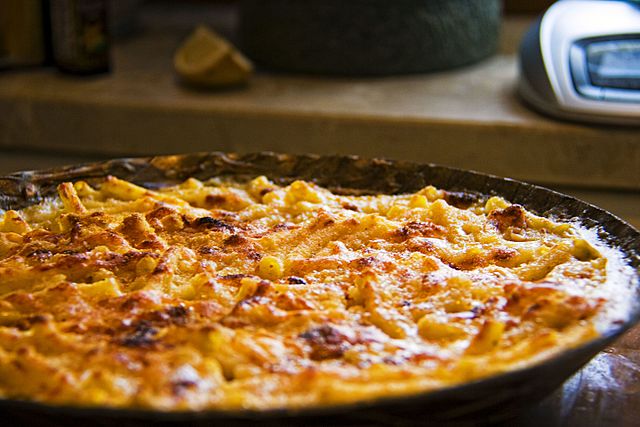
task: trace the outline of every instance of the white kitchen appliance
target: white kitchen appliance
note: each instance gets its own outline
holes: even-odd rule
[[[592,0],[564,0],[553,4],[525,35],[520,48],[520,70],[519,93],[528,104],[541,112],[562,118],[587,122],[640,125],[640,1]]]

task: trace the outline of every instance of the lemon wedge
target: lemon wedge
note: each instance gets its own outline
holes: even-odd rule
[[[174,56],[174,67],[179,77],[187,83],[205,87],[219,87],[239,85],[247,82],[253,71],[253,64],[236,49],[233,45],[213,31],[204,26],[198,26],[177,51]]]

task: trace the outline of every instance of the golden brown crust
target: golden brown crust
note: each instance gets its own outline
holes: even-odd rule
[[[18,212],[6,211],[0,224],[0,396],[33,399],[47,402],[170,409],[297,407],[341,403],[440,388],[528,365],[591,338],[597,334],[594,321],[607,302],[600,289],[607,280],[607,258],[573,226],[538,217],[495,196],[485,201],[428,187],[412,195],[339,196],[301,180],[281,188],[261,176],[247,184],[189,181],[154,192],[110,176],[96,190],[83,182],[60,184],[58,198]]]

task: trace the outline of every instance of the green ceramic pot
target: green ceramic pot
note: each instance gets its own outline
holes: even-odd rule
[[[266,67],[288,71],[348,75],[385,75],[407,73],[418,73],[452,68],[475,62],[494,53],[497,47],[501,12],[501,0],[243,0],[241,4],[240,25],[240,38],[242,49],[256,62]]]

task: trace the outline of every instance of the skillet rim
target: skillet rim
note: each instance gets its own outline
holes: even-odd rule
[[[282,182],[308,178],[303,175],[313,174],[319,168],[303,169],[294,165],[320,162],[332,165],[334,171],[349,167],[358,171],[381,169],[391,173],[390,187],[398,187],[407,191],[405,183],[396,181],[411,174],[421,173],[420,186],[431,184],[426,171],[435,173],[436,181],[444,178],[446,182],[433,183],[437,188],[452,191],[461,191],[484,196],[500,195],[511,202],[521,204],[527,209],[540,215],[578,222],[586,228],[596,228],[600,239],[609,247],[617,248],[624,254],[627,262],[635,271],[636,289],[635,301],[627,319],[622,324],[611,324],[596,338],[528,366],[448,387],[400,396],[385,397],[350,403],[302,408],[279,408],[263,410],[222,410],[218,409],[165,411],[143,408],[126,408],[99,406],[54,405],[36,401],[0,398],[0,409],[34,410],[44,413],[61,415],[92,416],[149,421],[243,420],[248,421],[287,419],[306,419],[310,417],[340,415],[355,410],[373,410],[400,405],[423,404],[452,400],[460,394],[471,393],[527,379],[553,366],[560,369],[564,363],[582,359],[579,368],[640,320],[640,232],[623,220],[603,209],[565,194],[544,187],[494,175],[430,163],[422,163],[381,159],[364,159],[357,156],[298,154],[285,154],[262,152],[242,154],[215,152],[124,158],[40,170],[17,172],[0,178],[0,209],[19,208],[33,204],[52,193],[56,185],[64,180],[97,179],[111,174],[145,185],[136,177],[151,168],[152,173],[164,173],[165,182],[177,182],[195,171],[206,172],[206,166],[214,165],[228,171],[239,170],[222,175],[247,178],[253,175],[243,169],[257,168],[253,176],[261,173]],[[269,175],[269,164],[285,167],[278,173]],[[578,370],[573,365],[560,382],[568,378]],[[546,203],[526,198],[548,196]],[[339,184],[334,190],[350,189]],[[369,194],[381,192],[364,188]],[[184,168],[183,172],[175,174],[176,168]],[[503,193],[507,189],[513,190],[508,194]],[[576,218],[582,213],[589,216]],[[546,209],[538,209],[538,203]]]

